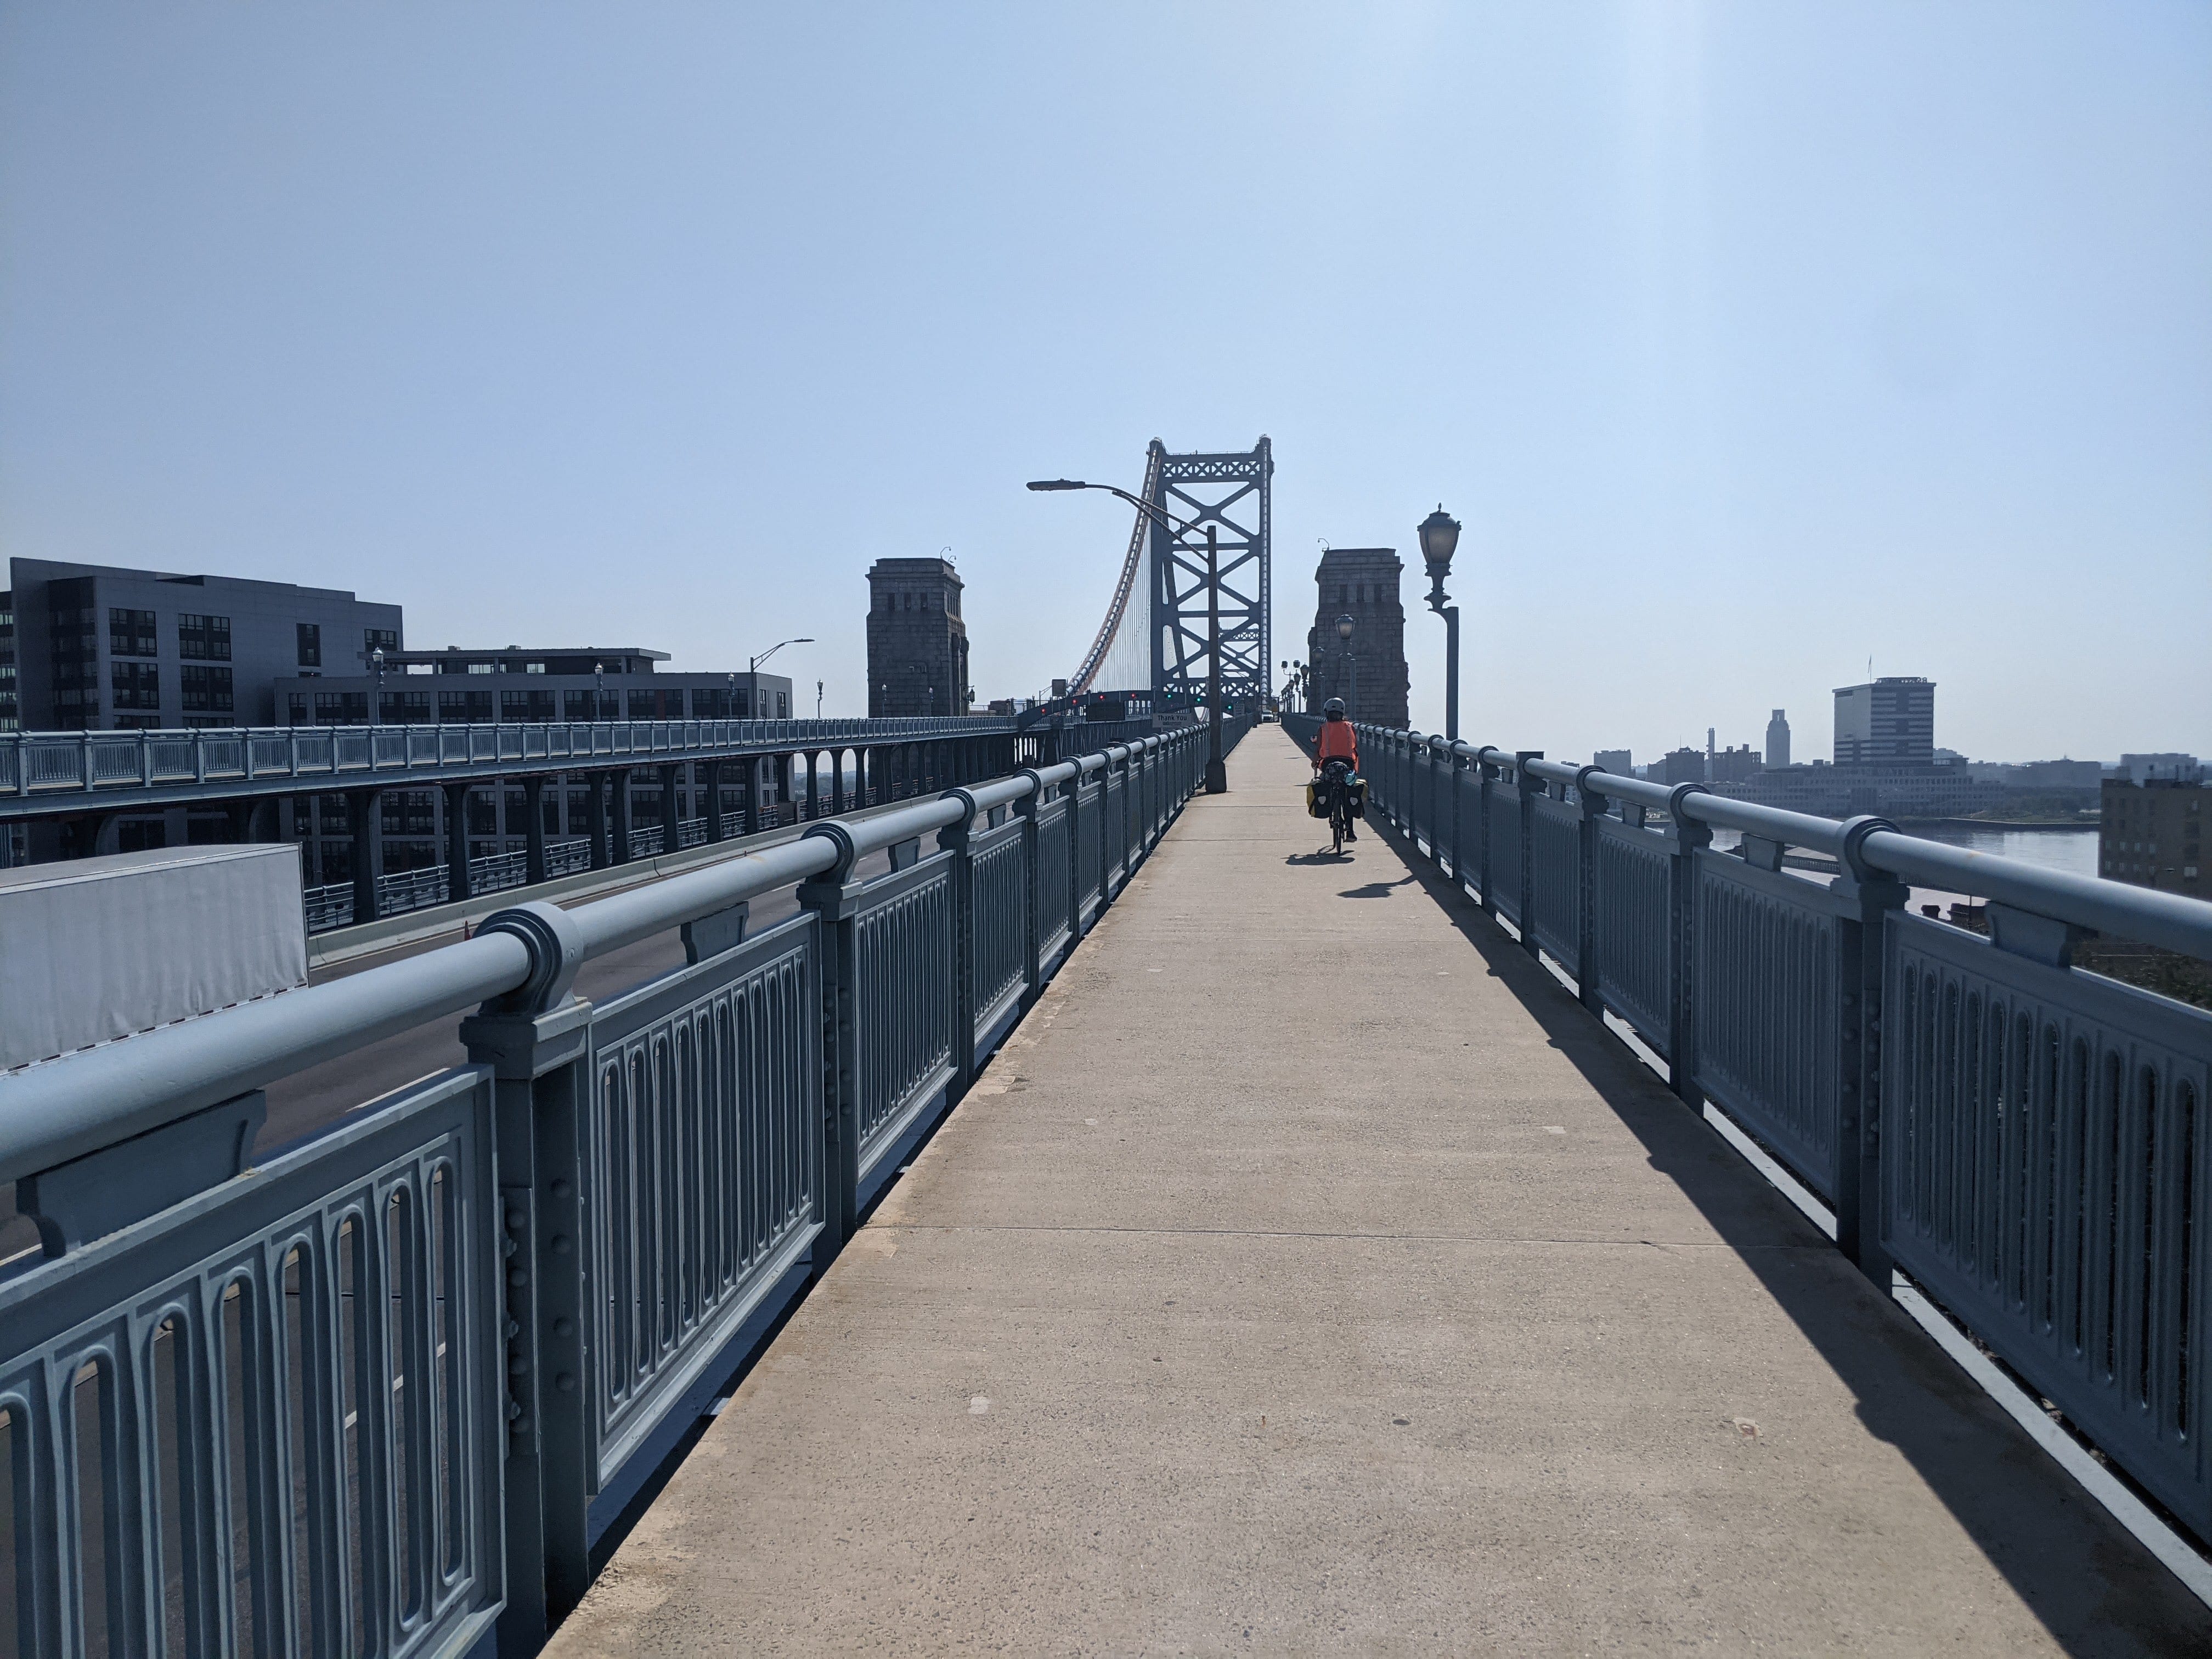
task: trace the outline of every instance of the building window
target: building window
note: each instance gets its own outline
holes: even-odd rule
[[[111,664],[111,689],[116,710],[141,709],[158,711],[161,705],[158,665],[150,663],[118,662]]]
[[[778,718],[788,718],[788,694],[779,692],[777,696]]]
[[[429,695],[427,690],[408,690],[398,692],[384,692],[380,698],[380,719],[383,724],[431,724],[432,720]]]
[[[631,720],[650,720],[657,718],[656,691],[650,690],[634,690],[628,694],[628,715]]]
[[[391,653],[399,649],[399,636],[397,629],[368,629],[364,630],[364,656],[380,649]]]
[[[556,718],[554,696],[550,691],[532,690],[502,690],[500,694],[500,720],[504,722],[550,722]]]
[[[308,705],[307,695],[300,692],[292,692],[288,695],[288,723],[295,726],[308,723]]]
[[[321,667],[320,631],[319,624],[302,623],[296,625],[297,661],[300,667]]]
[[[316,725],[368,724],[368,695],[365,692],[318,692],[313,694],[314,718]]]
[[[210,615],[180,614],[178,619],[179,654],[182,659],[228,663],[232,659],[231,618]]]
[[[492,693],[486,690],[441,690],[439,694],[439,720],[446,724],[492,724],[495,719]]]
[[[155,611],[112,607],[109,612],[110,655],[121,656],[155,657],[159,655]]]
[[[189,713],[228,714],[234,711],[234,675],[231,668],[187,663],[180,667],[179,675],[182,708]]]

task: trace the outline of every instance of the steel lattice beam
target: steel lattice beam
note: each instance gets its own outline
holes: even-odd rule
[[[1249,453],[1170,454],[1154,440],[1154,465],[1147,467],[1147,495],[1156,507],[1193,528],[1176,532],[1155,521],[1151,539],[1152,684],[1155,692],[1188,703],[1204,700],[1210,666],[1206,529],[1214,528],[1220,594],[1221,677],[1224,699],[1262,699],[1268,692],[1272,589],[1271,523],[1272,448],[1265,435]]]

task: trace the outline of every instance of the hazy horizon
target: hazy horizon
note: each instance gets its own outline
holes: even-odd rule
[[[1466,614],[1465,734],[1562,756],[1763,742],[1770,709],[1788,708],[1797,758],[1829,755],[1829,692],[1874,672],[1936,680],[1936,743],[1983,760],[2212,750],[2204,628],[2212,562],[2212,9],[2187,5],[1272,7],[781,10],[21,3],[0,16],[0,553],[316,583],[404,605],[410,646],[634,641],[708,671],[804,634],[775,665],[840,714],[864,708],[864,569],[878,556],[951,551],[963,574],[977,696],[1026,696],[1073,669],[1106,609],[1130,522],[1118,502],[1023,491],[1048,474],[1137,484],[1151,437],[1180,451],[1275,446],[1276,659],[1303,655],[1318,541],[1398,549],[1418,725],[1441,726],[1442,626],[1425,608],[1413,526],[1439,500],[1467,525],[1451,590]]]

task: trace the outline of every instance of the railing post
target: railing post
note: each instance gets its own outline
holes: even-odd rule
[[[936,844],[954,854],[951,867],[955,942],[955,985],[956,1026],[953,1046],[955,1072],[948,1100],[957,1101],[972,1082],[975,1067],[975,885],[971,845],[976,803],[967,787],[957,787],[945,792],[946,798],[959,801],[963,812],[960,819],[939,830]]]
[[[1468,757],[1462,744],[1455,739],[1448,742],[1448,760],[1447,783],[1449,793],[1450,873],[1455,888],[1464,893],[1467,884],[1462,839],[1462,778],[1468,768]]]
[[[860,1146],[857,1070],[854,1060],[857,984],[856,921],[860,886],[850,878],[856,848],[844,825],[831,820],[806,832],[830,839],[838,850],[838,862],[817,878],[797,887],[798,902],[815,912],[820,929],[822,995],[821,1054],[823,1114],[822,1240],[814,1249],[813,1273],[817,1281],[854,1231],[857,1221]]]
[[[1546,788],[1540,780],[1533,779],[1527,763],[1543,757],[1542,751],[1516,751],[1516,779],[1519,824],[1518,844],[1517,894],[1522,948],[1534,958],[1540,954],[1536,937],[1534,842],[1536,817],[1534,803]]]
[[[1589,780],[1601,769],[1594,764],[1581,768],[1575,782],[1581,815],[1577,824],[1578,883],[1577,971],[1578,997],[1584,1008],[1601,1021],[1604,1011],[1596,946],[1597,863],[1601,826],[1607,806],[1607,798],[1592,791]]]
[[[1711,842],[1711,827],[1685,816],[1686,802],[1692,794],[1704,792],[1701,785],[1686,783],[1676,787],[1669,797],[1669,813],[1674,823],[1674,853],[1670,863],[1668,893],[1670,990],[1668,1018],[1668,1057],[1671,1089],[1686,1104],[1696,1108],[1703,1105],[1703,1096],[1696,1083],[1697,1060],[1695,984],[1697,966],[1696,910],[1696,854]]]
[[[1024,1006],[1032,1006],[1043,984],[1038,960],[1041,950],[1041,918],[1045,876],[1041,866],[1042,843],[1036,816],[1046,800],[1045,784],[1035,769],[1023,769],[1021,775],[1030,780],[1030,793],[1013,804],[1014,813],[1023,823],[1022,842],[1025,889],[1024,965],[1025,986]]]
[[[534,901],[496,913],[477,930],[519,936],[532,953],[532,975],[520,991],[482,1006],[459,1030],[471,1061],[492,1068],[501,1213],[494,1221],[504,1253],[507,1443],[503,1477],[507,1601],[501,1616],[496,1644],[501,1656],[533,1655],[589,1585],[586,1352],[580,1126],[590,1085],[592,1006],[570,994],[583,955],[580,930],[558,906]]]
[[[1888,917],[1905,906],[1910,890],[1893,876],[1867,865],[1862,849],[1869,834],[1896,827],[1881,817],[1861,815],[1844,823],[1836,891],[1856,906],[1841,927],[1838,1133],[1834,1209],[1838,1246],[1887,1295],[1893,1267],[1886,1246],[1886,1188],[1882,1176],[1881,1021],[1886,971],[1891,937]]]
[[[533,885],[547,879],[546,842],[544,818],[544,799],[547,779],[542,775],[526,777],[523,781],[526,817],[526,883]]]

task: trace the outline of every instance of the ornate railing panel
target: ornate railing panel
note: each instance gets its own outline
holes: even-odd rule
[[[1582,915],[1580,833],[1580,808],[1546,796],[1533,800],[1531,819],[1534,932],[1538,941],[1571,975],[1582,973],[1579,942]]]
[[[1668,836],[1609,818],[1598,822],[1593,874],[1595,951],[1597,979],[1604,1001],[1663,1057],[1667,1057],[1672,981],[1670,962],[1669,890],[1673,845]]]
[[[1488,841],[1490,890],[1483,895],[1495,910],[1516,924],[1520,924],[1520,857],[1521,828],[1520,804],[1514,788],[1502,777],[1491,783],[1485,828]]]
[[[1073,854],[1072,804],[1066,797],[1056,794],[1039,803],[1034,813],[1036,870],[1038,973],[1044,974],[1067,948],[1072,935]]]
[[[596,1009],[592,1027],[594,1084],[585,1135],[583,1200],[592,1276],[584,1301],[598,1362],[590,1409],[596,1480],[603,1488],[657,1425],[664,1402],[682,1392],[816,1236],[822,1179],[820,1073],[816,1054],[821,1007],[819,923],[809,915]]]
[[[1733,855],[1705,850],[1695,854],[1697,1085],[1781,1153],[1802,1178],[1825,1198],[1835,1196],[1842,1018],[1841,905],[1823,886],[1787,873],[1755,869]]]
[[[2201,1534],[2212,1530],[2212,1475],[2204,1450],[2212,1279],[2203,1210],[2212,1183],[2205,1103],[2212,1093],[2212,1015],[2074,970],[2024,959],[1923,917],[1891,916],[1885,1076],[1888,1245],[1897,1261]]]
[[[1018,1009],[1029,981],[1030,965],[1024,961],[1029,935],[1028,906],[1032,883],[1027,863],[1027,826],[1017,818],[977,836],[970,849],[972,894],[972,988],[975,1042],[982,1046]]]
[[[1101,854],[1102,851],[1103,785],[1087,776],[1076,790],[1072,805],[1075,826],[1075,854],[1077,863],[1077,910],[1081,931],[1087,933],[1103,906]]]
[[[28,1654],[331,1653],[392,1656],[466,1650],[501,1606],[500,1472],[506,1451],[489,1077],[468,1069],[447,1073],[254,1172],[0,1284],[0,1407],[13,1480],[0,1494],[15,1544],[14,1651]]]
[[[908,869],[867,884],[854,920],[854,1033],[860,1176],[865,1179],[902,1132],[939,1098],[954,1074],[957,1010],[951,854],[939,853]]]

